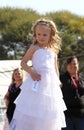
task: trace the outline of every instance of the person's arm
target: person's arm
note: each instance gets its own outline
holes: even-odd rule
[[[59,67],[59,62],[57,58],[57,54],[55,57],[55,66],[56,72],[59,78],[59,70],[58,65]]]
[[[26,72],[30,74],[33,80],[40,80],[40,75],[35,72],[30,66],[29,67],[27,63],[29,63],[27,62],[31,60],[34,53],[37,49],[38,49],[36,45],[31,45],[30,47],[23,58],[21,62],[22,70],[23,68]]]
[[[35,52],[35,48],[34,45],[31,45],[29,49],[28,49],[21,62],[22,69],[24,69],[27,73],[31,73],[31,68],[32,67],[28,66],[27,62],[31,60],[34,52]]]
[[[55,66],[56,72],[58,76],[59,77],[60,77],[59,70],[59,62],[56,54],[55,61]],[[62,87],[62,84],[60,80],[60,87]]]
[[[4,101],[7,108],[8,107],[9,101],[9,92],[8,90],[4,97]]]
[[[12,82],[9,86],[7,91],[4,97],[4,101],[7,108],[8,107],[10,99],[9,99],[11,87],[12,87]]]

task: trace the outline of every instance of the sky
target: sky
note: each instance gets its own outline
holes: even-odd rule
[[[23,9],[30,8],[36,11],[41,14],[45,14],[46,13],[60,11],[65,11],[63,10],[69,11],[74,14],[76,14],[80,16],[84,16],[84,0],[0,0],[0,8],[3,7],[12,7],[17,8],[15,7],[21,8],[25,8]]]

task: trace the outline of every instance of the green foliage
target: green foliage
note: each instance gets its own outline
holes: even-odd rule
[[[70,56],[73,55],[80,57],[81,68],[81,72],[82,70],[84,72],[83,56],[84,56],[84,17],[81,17],[77,15],[71,13],[67,11],[62,11],[47,13],[45,15],[41,15],[39,14],[35,11],[31,9],[27,9],[9,8],[0,8],[0,34],[1,34],[3,39],[0,39],[0,58],[1,60],[8,59],[21,59],[27,49],[31,43],[29,34],[31,31],[31,27],[35,20],[36,20],[39,18],[44,17],[52,19],[56,24],[57,27],[59,31],[60,36],[62,39],[62,49],[59,54],[59,57],[60,63],[65,62],[65,59]],[[62,63],[61,66],[63,65]],[[63,68],[62,66],[61,68]]]

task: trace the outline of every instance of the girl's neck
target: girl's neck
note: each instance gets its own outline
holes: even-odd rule
[[[45,45],[38,45],[40,49],[41,48],[47,49],[48,47]]]
[[[22,84],[22,80],[17,81],[15,82],[16,86],[17,87],[18,87]]]
[[[37,47],[40,48],[53,51],[55,54],[55,50],[52,48],[48,46],[42,46],[38,44]]]

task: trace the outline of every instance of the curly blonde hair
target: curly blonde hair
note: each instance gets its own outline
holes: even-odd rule
[[[32,28],[33,35],[32,40],[33,38],[33,43],[36,44],[37,44],[37,41],[35,39],[36,33],[36,29],[37,25],[43,25],[48,27],[49,29],[50,27],[51,32],[50,41],[49,39],[48,47],[53,48],[56,53],[59,53],[59,50],[61,50],[61,39],[58,34],[59,34],[59,33],[55,24],[52,20],[46,19],[42,18],[44,19],[38,19],[34,24]]]

